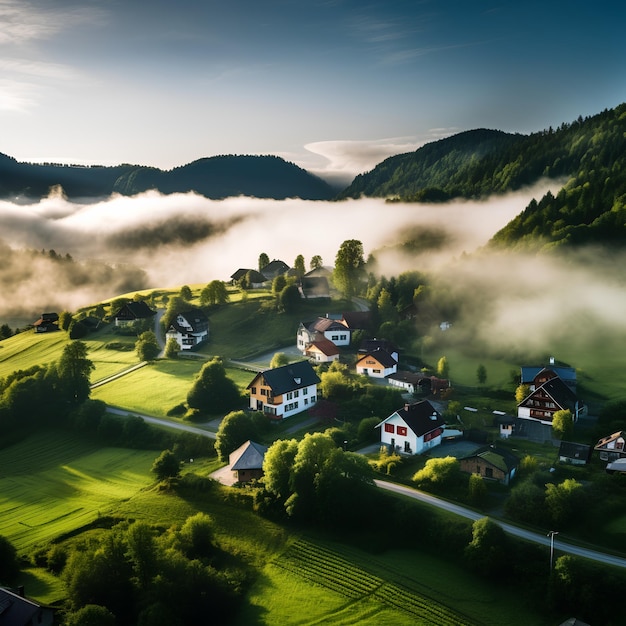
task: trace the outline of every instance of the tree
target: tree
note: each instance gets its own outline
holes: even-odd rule
[[[263,272],[261,271],[270,263],[269,256],[265,253],[264,252],[259,255],[258,262],[258,268],[259,272]]]
[[[138,338],[135,344],[135,349],[140,361],[152,361],[156,359],[161,351],[155,333],[152,331],[144,331]]]
[[[304,256],[300,253],[295,259],[294,263],[294,267],[296,275],[299,280],[306,272]]]
[[[570,409],[555,411],[552,421],[552,429],[557,439],[564,440],[568,440],[572,434],[573,428],[573,418]]]
[[[73,612],[66,614],[64,621],[65,626],[115,626],[116,622],[115,615],[109,611],[106,607],[100,605],[89,604]]]
[[[206,559],[213,555],[214,549],[214,536],[213,521],[210,516],[199,511],[198,513],[187,518],[180,530],[179,537],[183,553],[190,559]]]
[[[159,481],[176,477],[180,474],[180,462],[171,450],[164,450],[155,460],[152,466],[151,470],[156,476]]]
[[[95,367],[92,361],[87,358],[87,347],[85,343],[78,341],[72,341],[66,345],[61,356],[56,365],[56,373],[58,377],[62,398],[71,404],[76,405],[80,404],[86,400],[90,394],[90,373]]]
[[[529,480],[526,480],[514,487],[505,503],[505,511],[513,520],[529,523],[537,524],[542,522],[545,517],[545,495],[544,490]]]
[[[487,496],[487,488],[481,474],[471,474],[469,478],[468,489],[469,500],[476,506],[480,506],[484,504]]]
[[[310,268],[311,270],[321,268],[323,265],[322,257],[319,255],[315,255],[311,258],[310,263]]]
[[[209,305],[210,306],[226,304],[229,299],[228,291],[225,283],[220,280],[213,280],[203,289],[200,295],[200,304],[203,306]]]
[[[266,452],[263,463],[264,479],[265,488],[270,492],[277,496],[282,502],[286,501],[291,492],[291,472],[294,460],[298,450],[298,441],[294,439],[289,440],[277,440],[270,446]]]
[[[289,357],[285,353],[281,352],[276,352],[272,358],[269,365],[270,369],[278,368],[289,364],[290,362]]]
[[[521,384],[516,388],[515,395],[515,399],[518,404],[522,402],[530,393],[530,386],[525,384]]]
[[[363,256],[363,246],[360,241],[352,239],[344,241],[341,245],[336,255],[333,277],[334,282],[338,289],[343,292],[345,296],[349,298],[359,292],[360,282],[365,277],[365,262]]]
[[[450,456],[441,458],[434,458],[427,460],[424,468],[415,473],[412,480],[422,487],[430,485],[444,486],[453,484],[459,476],[460,470],[460,465],[458,459]]]
[[[164,353],[165,358],[172,359],[177,358],[180,351],[181,347],[177,341],[172,337],[167,339],[165,348]]]
[[[234,411],[227,414],[221,421],[216,434],[215,448],[221,461],[226,461],[231,453],[248,440],[255,440],[258,436],[258,430],[257,423],[252,419],[252,415],[243,411]]]
[[[279,298],[279,306],[282,311],[288,314],[295,312],[296,309],[300,303],[301,297],[298,288],[294,283],[286,286],[280,293]]]
[[[19,562],[16,549],[8,539],[1,535],[0,536],[0,583],[8,583],[13,581],[19,573]]]
[[[284,274],[280,274],[274,278],[272,282],[272,291],[275,296],[279,297],[281,292],[287,285],[287,280]]]
[[[215,357],[203,365],[187,395],[187,402],[188,406],[206,413],[220,413],[234,409],[241,403],[241,397],[237,385],[227,375],[222,361],[219,357]]]
[[[508,547],[508,541],[503,529],[489,518],[485,517],[474,521],[472,529],[472,539],[465,549],[465,556],[473,568],[483,575],[492,578],[500,578],[506,571],[509,566]]]
[[[391,322],[395,322],[397,318],[397,311],[392,301],[390,292],[384,287],[380,292],[377,301],[377,307],[379,318],[382,323]]]
[[[2,324],[0,327],[0,341],[8,338],[12,336],[13,332],[8,324]]]
[[[193,296],[192,292],[189,286],[187,285],[183,285],[180,290],[179,294],[182,299],[188,302],[192,300]]]
[[[584,510],[585,496],[583,485],[571,477],[558,484],[549,483],[546,485],[545,502],[546,507],[550,515],[552,523],[557,527],[562,528],[580,523],[580,514]]]
[[[477,368],[476,377],[477,375],[477,380],[480,385],[485,384],[485,383],[487,379],[487,371],[484,365],[483,364],[479,364]]]
[[[444,379],[448,379],[450,370],[449,364],[446,356],[442,356],[438,361],[436,370],[439,377]]]

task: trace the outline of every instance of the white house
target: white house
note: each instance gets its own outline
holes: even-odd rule
[[[191,310],[179,313],[170,325],[166,333],[167,339],[175,339],[181,348],[181,350],[190,350],[209,339],[209,321],[205,314],[199,310]]]
[[[427,400],[415,403],[406,404],[376,426],[380,429],[380,436],[381,444],[385,444],[392,450],[400,453],[413,455],[418,454],[441,443],[445,422],[443,418]]]
[[[326,362],[331,362],[339,359],[340,351],[334,343],[324,338],[309,343],[305,350],[305,355],[309,358],[317,363]]]
[[[356,363],[356,369],[357,373],[376,378],[384,378],[396,372],[398,364],[397,360],[384,349],[378,348],[359,357]]]
[[[250,393],[250,409],[260,411],[273,419],[283,419],[304,411],[315,405],[317,401],[317,385],[320,381],[309,361],[301,361],[281,367],[265,370],[257,374],[248,386]]]
[[[297,332],[297,348],[305,355],[307,345],[322,338],[329,340],[337,346],[349,346],[351,339],[351,330],[338,320],[327,317],[318,317],[314,322],[301,322]]]

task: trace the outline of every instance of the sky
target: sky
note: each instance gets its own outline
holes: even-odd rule
[[[347,182],[392,154],[411,151],[427,142],[468,129],[485,127],[527,134],[611,108],[626,100],[626,43],[623,6],[613,0],[513,0],[176,0],[0,0],[0,151],[22,161],[113,165],[131,163],[169,169],[200,158],[222,154],[276,154],[328,179]]]

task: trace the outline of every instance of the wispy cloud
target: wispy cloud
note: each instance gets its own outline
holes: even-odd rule
[[[35,105],[38,88],[36,85],[24,81],[8,79],[0,79],[0,111],[15,112],[23,111],[28,109]]]

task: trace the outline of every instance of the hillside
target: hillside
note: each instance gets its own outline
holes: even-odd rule
[[[193,192],[215,199],[241,195],[263,198],[283,199],[289,197],[318,200],[329,199],[336,193],[326,182],[303,169],[276,156],[219,156],[201,159],[180,167],[167,171],[156,168],[133,165],[121,165],[113,167],[97,166],[92,167],[21,163],[9,156],[0,153],[0,197],[11,198],[18,196],[38,198],[47,196],[52,188],[60,185],[68,198],[86,198],[107,196],[114,192],[124,195],[134,195],[150,189],[155,189],[165,194]]]
[[[544,177],[568,181],[555,197],[551,194],[529,205],[523,213],[495,235],[490,245],[495,247],[540,250],[593,243],[622,248],[626,243],[626,103],[593,116],[529,135],[510,135],[499,131],[479,130],[465,132],[427,145],[412,153],[391,157],[366,174],[358,176],[350,186],[340,194],[341,198],[366,196],[387,197],[402,201],[437,202],[459,197],[480,198],[491,194],[508,192],[536,182]]]

